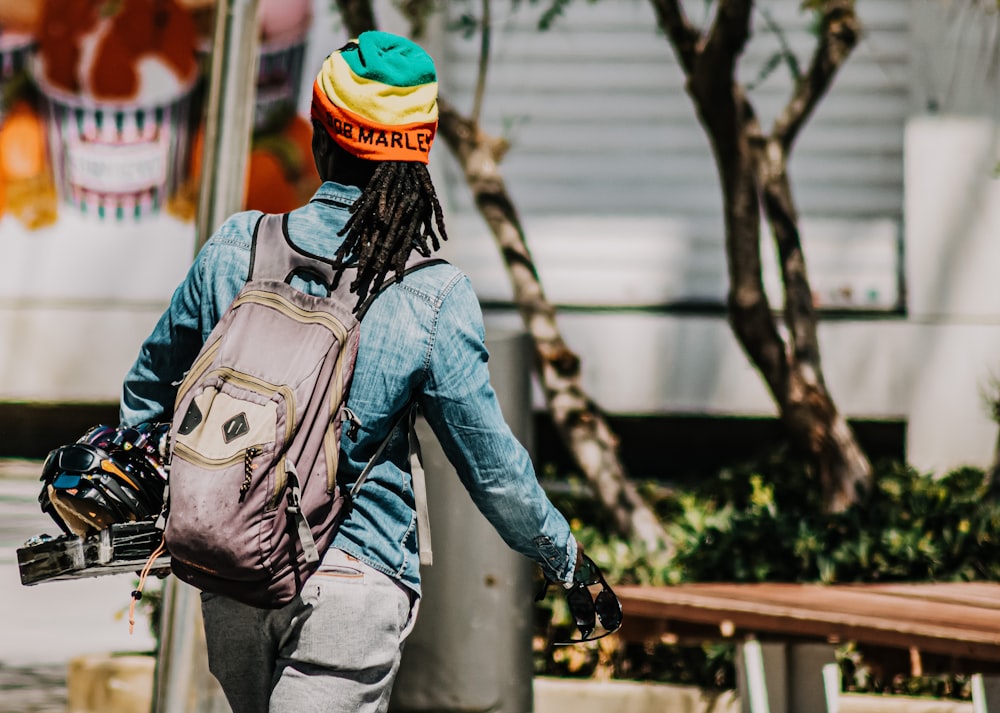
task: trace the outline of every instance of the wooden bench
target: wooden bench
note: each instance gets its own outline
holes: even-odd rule
[[[833,649],[841,642],[855,641],[869,657],[885,662],[906,663],[913,674],[948,671],[972,674],[974,713],[1000,712],[1000,584],[982,583],[876,584],[848,585],[703,583],[672,586],[623,586],[616,588],[625,613],[621,635],[625,640],[679,643],[730,640],[737,644],[738,685],[744,713],[835,713],[841,684]]]

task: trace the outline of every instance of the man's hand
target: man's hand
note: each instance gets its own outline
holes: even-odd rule
[[[569,588],[573,586],[576,580],[576,576],[582,569],[584,565],[584,556],[585,554],[583,545],[577,539],[576,544],[577,549],[575,563],[573,573],[573,578],[567,583],[562,584],[565,588]]]

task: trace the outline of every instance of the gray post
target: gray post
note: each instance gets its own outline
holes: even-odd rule
[[[218,226],[243,207],[247,162],[250,151],[255,105],[259,36],[257,16],[258,0],[217,0],[216,5],[212,55],[209,79],[202,166],[203,170],[196,225],[196,250],[204,244]]]
[[[242,207],[246,164],[250,146],[257,68],[258,27],[257,18],[257,0],[217,0],[205,127],[202,183],[198,209],[195,248],[196,252],[223,221]],[[209,675],[198,591],[171,577],[164,583],[163,632],[157,663],[153,708],[154,713],[224,713],[228,706],[215,679]]]
[[[738,688],[742,713],[835,713],[839,708],[840,680],[834,649],[831,644],[816,642],[787,643],[783,642],[760,642],[754,638],[739,643],[737,661]]]
[[[992,675],[974,674],[971,681],[973,709],[974,713],[986,713],[1000,711],[1000,676]]]
[[[434,558],[433,566],[422,571],[423,596],[417,625],[406,645],[390,708],[393,713],[438,713],[488,711],[492,713],[529,713],[533,708],[531,639],[533,610],[530,561],[509,549],[473,504],[426,423],[417,424],[426,473]],[[531,449],[530,351],[528,337],[521,333],[496,333],[488,338],[491,377],[507,422],[521,442]]]

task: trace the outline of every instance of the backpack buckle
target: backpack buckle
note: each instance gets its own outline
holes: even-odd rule
[[[352,442],[356,442],[359,430],[362,425],[361,421],[353,411],[345,405],[342,410],[342,426],[347,423],[347,428],[346,432],[348,437]]]

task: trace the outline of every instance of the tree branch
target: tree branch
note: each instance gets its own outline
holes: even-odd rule
[[[725,71],[726,76],[735,76],[736,61],[743,51],[750,34],[750,20],[754,2],[750,0],[719,0],[716,16],[705,43],[701,58],[703,63],[712,66],[712,72],[716,75]]]
[[[726,248],[730,285],[728,300],[728,315],[732,329],[758,369],[780,406],[787,391],[789,368],[786,345],[774,322],[772,311],[763,285],[760,240],[761,230],[756,151],[764,142],[759,124],[747,99],[737,86],[735,93],[745,119],[735,135],[725,137],[726,145],[731,145],[731,150],[724,154],[720,148],[716,148],[719,171],[724,193],[723,209],[726,228]],[[713,145],[723,143],[721,138],[713,138]]]
[[[349,37],[356,38],[363,32],[376,29],[377,25],[371,0],[335,0]]]
[[[737,337],[761,372],[773,393],[778,394],[787,390],[788,366],[784,341],[775,326],[761,277],[759,202],[752,146],[763,142],[759,122],[744,90],[734,82],[735,64],[749,38],[752,0],[722,0],[706,43],[702,45],[700,32],[685,16],[679,0],[650,0],[659,23],[673,48],[687,80],[686,88],[708,134],[722,183],[730,287],[728,298],[730,323]]]
[[[484,97],[487,73],[489,65],[490,49],[492,33],[492,26],[490,0],[482,0],[482,27],[480,35],[480,49],[478,61],[477,77],[472,108],[470,118],[473,124],[478,124],[480,119]]]
[[[816,327],[817,321],[798,225],[799,218],[795,207],[790,180],[787,171],[787,154],[778,140],[771,138],[764,142],[757,156],[757,169],[764,213],[774,237],[784,289],[784,314],[794,359],[804,364],[815,373],[820,374],[820,352]],[[822,376],[817,376],[818,382],[822,383]]]
[[[787,170],[789,155],[799,132],[829,89],[836,73],[856,44],[860,33],[860,26],[854,11],[854,0],[826,0],[821,8],[822,20],[819,41],[807,72],[798,80],[794,94],[776,122],[771,136],[762,142],[757,153],[758,178],[766,217],[774,235],[785,292],[785,319],[789,330],[794,356],[820,376],[820,353],[816,328],[816,318],[798,226],[798,220]]]
[[[856,14],[854,0],[826,0],[820,9],[821,21],[819,42],[807,71],[797,83],[794,94],[773,127],[772,137],[779,142],[786,152],[790,150],[802,128],[822,98],[827,92],[837,72],[858,43],[861,33],[861,26]]]
[[[678,55],[679,60],[686,74],[693,73],[699,53],[700,32],[690,22],[684,13],[679,0],[651,0],[651,4],[657,17],[659,26],[669,38]]]

